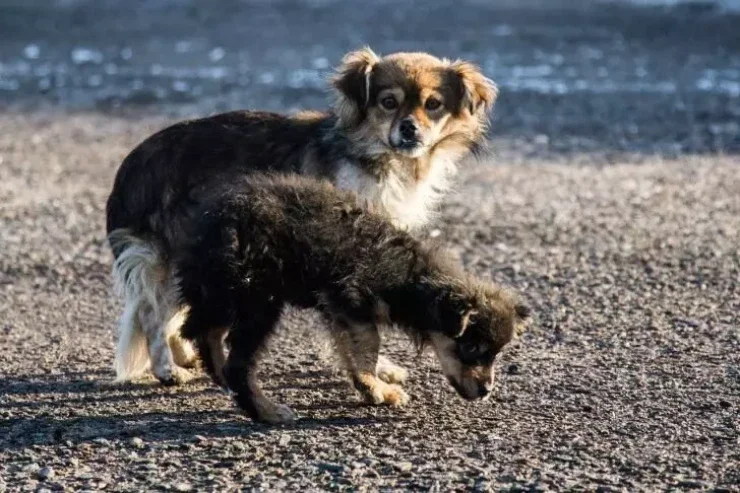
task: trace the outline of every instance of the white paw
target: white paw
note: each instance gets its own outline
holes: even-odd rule
[[[189,371],[177,366],[173,366],[173,367],[160,372],[154,376],[165,386],[176,386],[187,382],[193,378],[193,376]]]
[[[408,371],[404,368],[391,362],[389,359],[383,356],[379,356],[376,368],[376,374],[378,378],[389,384],[400,384],[405,382],[408,377]]]

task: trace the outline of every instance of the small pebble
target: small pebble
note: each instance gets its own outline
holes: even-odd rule
[[[326,471],[332,473],[340,473],[344,470],[344,466],[340,464],[325,462],[321,462],[316,465],[322,471]]]
[[[53,478],[55,474],[55,472],[53,468],[47,466],[42,468],[38,471],[38,476],[41,480],[45,480]]]

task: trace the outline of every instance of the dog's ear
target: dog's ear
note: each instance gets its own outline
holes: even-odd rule
[[[335,110],[341,122],[347,125],[353,125],[362,119],[369,103],[371,90],[371,81],[373,68],[381,60],[370,48],[366,47],[350,53],[345,56],[331,81],[337,97]]]
[[[459,92],[460,102],[460,109],[466,109],[473,115],[481,115],[487,113],[492,107],[498,95],[498,89],[494,82],[483,75],[477,66],[471,63],[463,61],[457,61],[451,64],[450,69],[456,78]]]

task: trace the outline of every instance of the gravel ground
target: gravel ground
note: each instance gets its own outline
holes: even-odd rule
[[[604,7],[549,18],[562,29],[542,30],[547,14],[502,1],[498,11],[512,31],[498,49],[499,60],[528,60],[534,51],[559,46],[566,62],[594,43],[607,45],[617,31],[635,51],[602,54],[621,68],[640,56],[666,64],[654,73],[679,82],[676,92],[587,90],[561,93],[517,87],[503,61],[503,89],[493,134],[494,156],[464,168],[458,193],[448,199],[437,226],[442,237],[470,270],[522,291],[537,315],[529,331],[501,355],[495,397],[486,403],[465,403],[448,387],[431,355],[417,356],[405,341],[389,336],[386,350],[411,369],[409,407],[399,410],[363,406],[326,356],[315,320],[306,312],[288,315],[276,347],[291,348],[290,356],[270,351],[271,373],[264,376],[267,390],[301,414],[296,426],[258,426],[237,413],[228,398],[201,377],[180,388],[162,388],[150,381],[124,386],[111,385],[114,325],[121,307],[110,291],[110,255],[104,242],[104,205],[117,165],[134,144],[176,116],[210,111],[260,95],[267,106],[281,109],[322,104],[314,89],[280,83],[280,69],[289,74],[291,56],[274,57],[277,87],[249,83],[229,89],[204,87],[201,96],[181,102],[171,95],[136,105],[122,89],[114,91],[118,104],[102,104],[97,89],[81,87],[73,99],[63,90],[22,89],[36,77],[32,68],[17,90],[4,92],[0,122],[0,490],[107,490],[358,489],[596,490],[609,491],[703,490],[738,491],[740,474],[740,138],[737,134],[740,106],[733,92],[696,87],[692,67],[713,66],[730,81],[740,65],[738,34],[727,26],[738,19],[701,8],[647,9]],[[57,29],[69,21],[65,10],[86,2],[67,1],[39,18],[33,29],[17,29],[0,41],[1,83],[14,54],[36,38],[64,52],[80,40],[57,39],[46,27],[57,11]],[[393,22],[379,35],[364,26],[357,36],[384,38],[384,50],[425,44],[414,19],[412,43]],[[182,2],[171,0],[173,28],[139,38],[140,46],[179,39],[190,25],[178,18]],[[142,19],[129,19],[110,2],[100,2],[101,32],[116,14],[122,18],[109,37],[129,35]],[[221,38],[229,57],[229,7],[222,7],[198,36]],[[443,49],[476,52],[475,33],[503,33],[463,15],[471,31]],[[42,2],[0,2],[0,24],[31,16]],[[334,9],[337,19],[352,18],[341,3],[311,2],[295,9]],[[345,45],[338,42],[320,53],[334,63]],[[633,69],[609,75],[628,88]],[[91,76],[86,65],[70,68],[70,78]],[[106,53],[108,43],[94,37],[87,43]],[[149,26],[164,22],[161,11],[152,12]],[[162,77],[143,81],[152,92]],[[128,84],[124,77],[110,81],[114,88]],[[664,26],[660,36],[650,34],[650,26]],[[586,80],[599,69],[585,64]],[[412,7],[400,1],[398,9],[408,13]],[[337,37],[348,40],[344,24]]]

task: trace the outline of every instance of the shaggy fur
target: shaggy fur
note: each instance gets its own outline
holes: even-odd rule
[[[488,114],[496,96],[496,87],[471,64],[443,60],[421,53],[402,53],[381,57],[366,48],[346,56],[332,81],[336,98],[334,110],[327,113],[310,112],[291,116],[252,111],[239,111],[176,124],[149,137],[127,156],[120,167],[107,206],[107,230],[114,255],[113,278],[125,301],[116,358],[117,379],[126,380],[143,372],[150,363],[155,376],[165,384],[175,384],[189,376],[181,367],[192,365],[193,352],[177,338],[178,307],[172,304],[175,294],[169,251],[186,239],[189,224],[202,194],[247,172],[272,171],[326,178],[339,188],[356,192],[360,197],[386,211],[396,225],[413,229],[428,223],[463,157],[482,147]]]
[[[235,181],[230,188],[214,191],[214,198],[205,200],[194,230],[174,258],[183,304],[190,307],[181,335],[195,343],[206,368],[215,381],[233,391],[236,403],[254,419],[273,423],[293,420],[293,413],[287,407],[271,402],[263,393],[255,377],[259,352],[276,326],[285,305],[318,309],[329,323],[355,387],[372,403],[402,405],[409,399],[401,387],[376,378],[380,326],[401,326],[416,340],[433,346],[452,385],[466,399],[485,398],[492,390],[494,357],[510,341],[529,310],[502,289],[467,277],[440,252],[428,248],[408,234],[396,228],[386,218],[362,207],[354,194],[340,192],[330,184],[306,178],[253,176]],[[219,359],[223,352],[219,346],[226,333],[231,350],[226,361]]]

